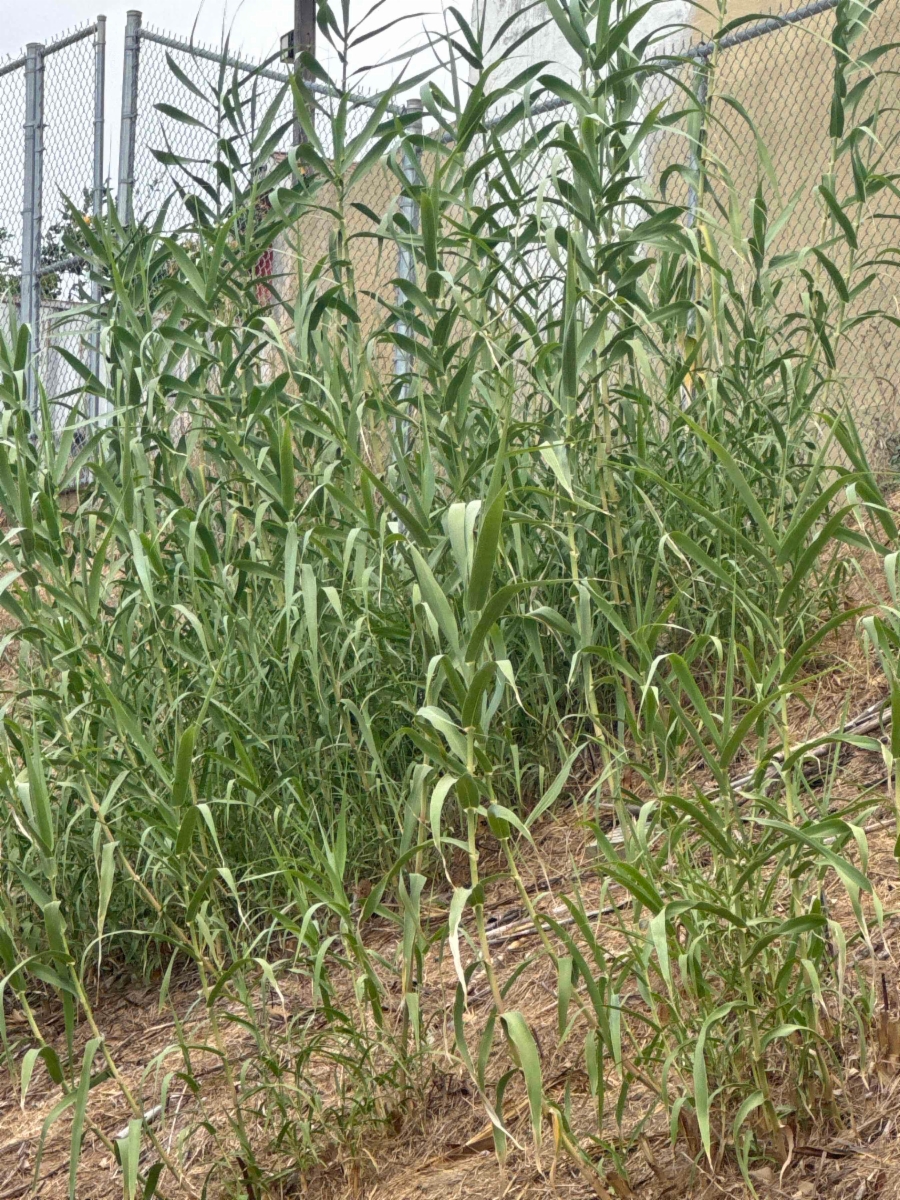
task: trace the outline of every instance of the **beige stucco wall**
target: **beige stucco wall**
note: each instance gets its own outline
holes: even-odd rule
[[[772,222],[792,203],[793,209],[772,252],[793,251],[817,242],[828,233],[817,188],[831,164],[832,143],[828,131],[834,64],[832,37],[835,13],[827,13],[720,53],[714,60],[707,131],[711,176],[720,175],[714,193],[724,202],[730,184],[744,211],[744,229],[749,229],[749,206],[761,180]],[[843,387],[874,465],[882,470],[900,457],[900,333],[886,321],[872,321],[858,327],[844,341],[838,371],[846,380]],[[670,48],[673,26],[684,25],[683,45],[706,39],[733,20],[782,13],[785,6],[776,0],[728,0],[724,10],[668,0],[649,15],[657,30],[667,29],[660,49]],[[547,58],[562,64],[562,75],[574,72],[575,54],[551,23],[506,59],[507,48],[517,35],[518,25],[505,32],[495,52],[503,59],[496,80],[508,79],[530,60]],[[860,214],[863,222],[857,263],[877,260],[895,235],[892,222],[874,215],[900,216],[900,205],[884,191]],[[876,282],[856,305],[900,315],[897,270],[875,261]],[[649,178],[659,178],[668,163],[689,157],[684,138],[674,133],[657,139],[643,166]],[[878,9],[860,49],[900,40],[900,6],[888,2]],[[484,9],[487,33],[490,37],[511,14],[524,8],[528,0],[476,0],[476,13]],[[900,86],[890,71],[900,68],[900,53],[882,61],[881,106],[886,109],[900,106]],[[898,118],[892,113],[881,119],[878,136],[886,146],[897,133]],[[851,188],[846,155],[837,163],[837,193],[845,197]],[[548,15],[540,4],[523,14],[521,26],[536,27]],[[777,182],[774,188],[763,167],[755,135],[769,154]],[[846,244],[839,241],[830,252],[842,271],[850,264]],[[670,198],[685,202],[688,189],[674,176],[670,182]],[[820,267],[816,277],[834,304],[835,293]],[[647,106],[663,98],[666,85],[656,84]],[[729,104],[733,98],[747,111],[755,129]],[[785,297],[785,305],[794,308],[800,299],[797,290]],[[896,170],[897,155],[892,155],[882,170]],[[672,104],[681,103],[677,90],[671,88]],[[715,219],[715,207],[710,196],[706,205]],[[648,32],[646,21],[635,36]]]
[[[393,282],[397,275],[397,247],[391,240],[376,238],[374,222],[358,205],[383,215],[395,207],[398,190],[396,179],[387,167],[376,167],[360,184],[345,195],[343,205],[347,239],[345,247],[355,280],[358,312],[362,329],[366,334],[383,321],[387,313],[383,302],[394,303],[396,296]],[[280,240],[275,249],[273,271],[283,303],[282,320],[287,327],[292,321],[299,274],[307,275],[320,266],[324,287],[334,275],[327,260],[338,250],[333,240],[337,226],[335,189],[329,185],[321,188],[315,195],[315,207],[300,220],[289,236]],[[391,364],[393,354],[392,347],[382,346],[375,351],[378,361],[386,368]]]
[[[834,54],[831,42],[835,13],[828,12],[718,55],[712,77],[708,147],[712,173],[724,167],[746,209],[761,180],[772,223],[792,204],[793,209],[772,251],[780,253],[802,249],[829,236],[832,228],[817,190],[832,165],[829,115],[833,89]],[[900,333],[886,321],[873,320],[856,327],[843,341],[838,370],[846,380],[844,391],[874,466],[880,470],[890,467],[900,451]],[[898,315],[898,271],[877,260],[896,235],[899,203],[886,190],[852,215],[861,222],[856,281],[872,271],[878,278],[850,311],[873,309]],[[875,108],[876,95],[884,112],[877,127],[877,139],[888,146],[898,131],[898,118],[888,110],[900,100],[897,80],[890,72],[900,67],[900,56],[894,51],[878,65],[884,73],[872,87],[863,117]],[[856,51],[900,40],[900,8],[886,3],[876,14]],[[739,100],[752,119],[755,130],[770,155],[778,185],[776,191],[762,167],[753,132],[728,102],[729,96]],[[846,201],[853,189],[848,154],[835,163],[836,193]],[[777,9],[775,5],[730,0],[726,18]],[[828,252],[843,273],[850,266],[850,253],[843,238],[836,238]],[[807,263],[836,310],[836,294],[822,269],[811,257]],[[716,27],[710,15],[697,14],[696,21],[708,33]],[[795,308],[801,298],[797,289],[785,296],[785,307]],[[895,152],[881,170],[897,169]],[[721,199],[727,192],[723,181],[715,189]],[[865,152],[878,151],[874,143],[863,143]],[[850,86],[863,77],[862,72],[851,77]]]
[[[779,252],[798,249],[821,240],[823,208],[816,189],[829,165],[832,145],[827,131],[834,61],[830,40],[835,14],[828,13],[719,54],[714,63],[709,104],[708,153],[716,196],[725,200],[727,176],[744,211],[744,228],[749,229],[749,205],[761,179],[773,222],[790,201],[795,205],[775,248]],[[839,370],[850,377],[847,392],[875,466],[885,469],[900,450],[900,335],[885,321],[861,326],[846,343]],[[372,220],[352,205],[357,201],[382,214],[396,201],[396,182],[386,170],[370,174],[345,206],[363,327],[370,330],[383,316],[382,298],[393,300],[392,280],[397,274],[396,247],[362,235],[372,232]],[[294,245],[281,246],[278,270],[289,276],[299,256],[307,269],[327,253],[332,221],[324,212],[303,220]],[[502,64],[497,81],[517,73],[530,55],[557,60],[563,69],[572,69],[573,52],[554,30],[546,30]],[[895,235],[891,223],[874,218],[876,211],[896,216],[900,207],[883,192],[865,214],[860,254],[877,259],[881,247]],[[657,22],[691,22],[695,40],[708,36],[721,26],[720,15],[672,0],[657,12]],[[900,315],[896,271],[876,264],[877,281],[868,294],[866,305]],[[864,45],[900,40],[900,6],[885,3],[877,13]],[[657,143],[645,166],[649,177],[656,176],[668,162],[686,157],[685,141],[674,134]],[[762,167],[754,132],[728,102],[735,97],[749,114],[773,164],[779,187],[774,188]],[[723,20],[778,10],[774,0],[730,0]],[[489,4],[486,20],[489,35],[523,0],[478,0]],[[898,105],[898,82],[888,75],[881,101],[884,106]],[[838,193],[846,193],[849,182],[845,159],[838,166]],[[843,270],[847,264],[846,247],[839,243],[832,253]],[[389,372],[393,353],[387,346],[378,353],[381,366]],[[895,133],[897,117],[891,117],[892,129],[882,123],[882,141],[888,141]],[[893,68],[900,66],[897,52],[882,65]],[[326,207],[334,201],[326,190],[318,199]],[[785,297],[792,308],[800,300],[796,294]],[[524,19],[540,20],[540,7]],[[818,275],[826,292],[831,288],[819,269]],[[706,199],[708,211],[716,213],[711,196]]]

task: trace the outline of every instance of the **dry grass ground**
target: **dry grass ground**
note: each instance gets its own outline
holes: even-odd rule
[[[569,1159],[547,1151],[539,1169],[530,1149],[513,1150],[504,1172],[497,1163],[481,1103],[462,1073],[438,1053],[424,1089],[390,1116],[383,1133],[369,1133],[353,1158],[337,1145],[325,1149],[324,1162],[305,1176],[286,1174],[284,1194],[331,1200],[427,1200],[510,1196],[519,1200],[603,1195],[603,1187],[578,1172]],[[897,907],[898,876],[892,822],[870,834],[870,875],[888,915],[882,935],[874,937],[870,971],[891,1002],[879,1054],[863,1070],[849,1062],[845,1128],[797,1130],[792,1154],[780,1175],[765,1167],[755,1175],[759,1196],[777,1198],[900,1196],[900,1059],[897,1055],[900,996],[897,989],[898,924],[891,914]],[[192,980],[182,979],[162,1013],[158,1008],[156,988],[120,978],[109,983],[96,1013],[118,1064],[150,1113],[158,1107],[162,1079],[182,1065],[174,1027],[176,1014],[194,1047],[191,1067],[202,1088],[199,1098],[177,1080],[170,1086],[166,1113],[153,1118],[163,1143],[171,1148],[191,1129],[188,1177],[198,1194],[206,1182],[209,1196],[240,1196],[235,1169],[214,1165],[230,1142],[227,1119],[229,1101],[220,1060],[202,1047],[210,1036],[204,1011],[195,1011],[196,990]],[[49,1130],[36,1191],[31,1186],[42,1126],[59,1094],[45,1077],[36,1077],[23,1109],[9,1080],[0,1103],[0,1200],[35,1195],[50,1200],[67,1196],[70,1122],[63,1116]],[[608,1192],[626,1200],[634,1194],[646,1197],[744,1195],[746,1188],[726,1158],[713,1173],[683,1140],[673,1152],[662,1115],[649,1124],[629,1164],[630,1186],[617,1176],[607,1178]],[[552,980],[543,969],[524,973],[509,1000],[526,1015],[544,1052],[544,1077],[560,1091],[568,1081],[575,1112],[588,1105],[586,1081],[577,1064],[555,1052],[556,1001]],[[77,1196],[86,1200],[106,1200],[121,1196],[121,1181],[111,1155],[94,1131],[87,1134],[82,1151]],[[92,1090],[88,1116],[110,1139],[122,1133],[129,1114],[116,1086],[109,1081]],[[435,963],[422,999],[423,1008],[437,1006],[433,1040],[443,1036],[440,997],[450,984],[446,964]],[[306,1005],[301,988],[285,987],[286,1009],[273,1011],[272,1043],[277,1046],[281,1022],[291,1022]],[[233,1063],[241,1063],[254,1053],[254,1041],[235,1024],[225,1036]],[[510,937],[498,959],[500,968],[511,972],[529,952],[531,939]],[[567,820],[540,849],[542,858],[565,846],[570,855],[577,835]],[[506,1110],[519,1113],[510,1130],[526,1148],[529,1136],[520,1097],[513,1096]],[[641,1119],[649,1097],[636,1091],[625,1114],[624,1127]],[[879,777],[876,763],[858,770],[857,785],[869,785]],[[207,1115],[219,1120],[216,1131],[196,1129],[200,1102]],[[481,1006],[475,994],[467,1020],[478,1026]],[[165,1196],[188,1195],[164,1179]],[[850,929],[854,919],[834,905]]]
[[[322,1200],[412,1200],[612,1196],[620,1200],[643,1197],[744,1195],[747,1190],[727,1155],[711,1171],[685,1138],[672,1150],[663,1116],[651,1120],[628,1163],[630,1182],[612,1175],[602,1184],[580,1172],[566,1155],[554,1153],[550,1136],[539,1167],[530,1148],[525,1106],[519,1094],[508,1095],[511,1131],[520,1143],[502,1171],[493,1154],[491,1133],[478,1097],[449,1053],[454,973],[448,958],[433,955],[419,996],[433,1046],[429,1064],[410,1094],[353,1145],[321,1138],[322,1163],[301,1177],[281,1155],[285,1195],[303,1195]],[[857,753],[844,766],[836,793],[847,799],[864,789],[885,799],[869,825],[870,875],[887,916],[860,965],[887,1000],[877,1050],[864,1065],[851,1046],[845,1064],[844,1126],[792,1129],[793,1147],[781,1173],[763,1167],[754,1178],[760,1198],[804,1200],[816,1196],[862,1200],[867,1196],[900,1197],[900,1024],[898,892],[900,880],[893,848],[896,833],[884,786],[884,768],[878,754]],[[231,1101],[220,1058],[212,1050],[208,1018],[192,978],[178,979],[163,1010],[158,1006],[158,984],[122,976],[105,979],[96,1017],[119,1066],[152,1118],[161,1141],[170,1149],[186,1136],[187,1178],[198,1195],[206,1184],[210,1198],[242,1195],[228,1113]],[[37,1190],[31,1189],[42,1126],[59,1094],[39,1067],[23,1108],[9,1078],[0,1101],[0,1200],[32,1196],[55,1200],[68,1194],[70,1120],[63,1115],[48,1130]],[[562,895],[578,888],[588,909],[597,887],[591,873],[591,849],[578,800],[545,824],[524,874],[541,908],[559,911]],[[556,982],[544,961],[523,970],[508,1000],[526,1015],[541,1048],[545,1080],[560,1093],[568,1086],[576,1126],[590,1124],[587,1078],[567,1047],[556,1049]],[[92,1088],[78,1183],[78,1200],[107,1200],[121,1195],[121,1178],[97,1130],[112,1138],[122,1133],[129,1114],[114,1082]],[[310,997],[306,983],[286,981],[283,1002],[269,1003],[268,1048],[287,1062],[310,1027]],[[516,897],[501,893],[492,914],[491,938],[499,970],[508,977],[531,952],[536,940],[516,924]],[[221,1003],[218,1013],[229,1055],[236,1069],[251,1062],[258,1047],[231,1004]],[[879,685],[862,658],[842,672],[841,707],[849,692],[855,712]],[[191,1044],[191,1071],[201,1088],[197,1095],[175,1074],[184,1067],[175,1021],[181,1024],[181,1042]],[[636,1089],[623,1116],[624,1132],[644,1117],[650,1096]],[[470,997],[467,1025],[477,1032],[490,1003],[477,990]],[[836,888],[832,911],[851,933],[855,918]],[[609,952],[616,949],[615,915],[597,920]],[[163,1195],[179,1198],[189,1192],[163,1177]],[[372,933],[389,953],[392,936],[385,928]],[[271,1123],[260,1113],[259,1137],[271,1139]],[[22,1021],[9,1014],[10,1035],[24,1033]],[[62,1042],[62,1016],[48,1012],[52,1025]],[[159,1111],[163,1081],[169,1076],[165,1113]],[[318,1082],[328,1091],[325,1068]]]
[[[419,998],[432,1048],[419,1074],[355,1129],[318,1114],[318,1165],[301,1175],[285,1152],[271,1151],[271,1162],[283,1172],[283,1195],[323,1200],[420,1200],[615,1196],[619,1200],[746,1195],[746,1187],[727,1153],[710,1169],[688,1135],[673,1150],[663,1115],[651,1119],[628,1162],[629,1183],[614,1174],[601,1183],[554,1149],[550,1131],[540,1165],[531,1150],[526,1103],[513,1088],[507,1096],[510,1131],[519,1143],[501,1169],[479,1097],[451,1051],[455,973],[448,954],[435,951],[428,958]],[[869,873],[886,916],[857,964],[882,997],[876,1048],[865,1063],[851,1046],[844,1064],[843,1124],[789,1130],[790,1153],[780,1172],[765,1166],[754,1177],[760,1200],[900,1198],[900,915],[900,877],[894,851],[896,829],[880,754],[856,751],[841,765],[833,796],[846,802],[865,792],[881,805],[869,823]],[[195,1195],[260,1200],[242,1184],[237,1144],[229,1119],[234,1099],[195,976],[176,976],[164,1006],[159,1004],[159,977],[146,981],[108,968],[98,989],[95,1016],[119,1069],[144,1107],[163,1146],[177,1150],[186,1170],[182,1184],[164,1174],[160,1187],[169,1200]],[[543,956],[521,969],[537,944],[512,885],[494,891],[488,932],[498,970],[505,979],[521,970],[507,1001],[525,1015],[541,1049],[543,1074],[551,1091],[568,1089],[575,1127],[591,1127],[589,1088],[580,1060],[568,1044],[558,1049],[555,975]],[[44,1129],[60,1094],[39,1063],[23,1106],[13,1079],[0,1075],[0,1200],[62,1200],[68,1193],[71,1116],[65,1113]],[[523,856],[522,875],[539,909],[564,916],[563,896],[578,893],[587,912],[599,906],[600,890],[592,865],[591,837],[583,822],[593,771],[587,760],[572,779],[568,800],[541,824],[533,851]],[[819,671],[790,704],[794,742],[810,739],[865,709],[884,694],[884,681],[852,622],[835,632],[821,650]],[[114,1080],[92,1087],[78,1177],[77,1200],[112,1200],[122,1195],[121,1175],[105,1142],[123,1135],[130,1113]],[[283,1001],[271,993],[258,1001],[264,1050],[288,1068],[321,1025],[306,978],[282,980]],[[239,1005],[227,998],[216,1005],[220,1042],[245,1093],[253,1092],[260,1041],[242,1020]],[[880,565],[861,561],[847,587],[851,606],[875,605],[885,599]],[[596,927],[608,953],[616,953],[621,910],[600,910]],[[489,996],[476,989],[470,994],[466,1029],[478,1036],[490,1007]],[[624,1134],[644,1118],[652,1097],[637,1085],[623,1114]],[[340,1088],[324,1054],[306,1068],[326,1098]],[[7,1014],[7,1030],[20,1062],[28,1044],[25,1019],[12,1007]],[[829,905],[850,935],[857,925],[844,893],[836,886]],[[388,959],[397,947],[393,929],[374,922],[368,936]],[[260,1110],[250,1128],[263,1146],[273,1143],[274,1113]],[[47,999],[40,1020],[64,1046],[63,1016]],[[435,893],[424,913],[438,920],[448,897]],[[82,1026],[75,1035],[78,1052],[91,1033]],[[485,858],[484,872],[502,866]],[[399,1023],[400,995],[392,1015]],[[693,782],[706,783],[699,769]]]

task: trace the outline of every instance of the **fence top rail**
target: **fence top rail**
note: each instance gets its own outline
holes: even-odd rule
[[[723,37],[702,43],[686,52],[684,57],[692,60],[708,58],[718,49],[722,50],[746,43],[794,24],[800,23],[837,7],[839,0],[812,0],[814,1],[783,14],[773,16],[734,30]]]
[[[98,22],[94,22],[88,25],[75,30],[42,47],[42,53],[45,58],[49,55],[96,34],[98,27]],[[24,67],[27,63],[27,55],[22,55],[16,59],[0,64],[0,78]],[[102,16],[100,20],[106,20]]]
[[[59,274],[82,266],[86,261],[83,256],[77,255],[72,255],[52,263],[40,265],[34,273],[39,277],[54,274]],[[46,299],[42,299],[42,305],[46,303]]]
[[[218,51],[141,26],[137,32],[141,41],[149,41],[170,49],[183,52],[199,59],[227,66],[286,84],[290,82],[290,76],[283,72],[276,71],[262,64],[249,62],[223,51]]]
[[[813,2],[783,14],[771,17],[735,30],[721,38],[709,40],[685,51],[681,56],[660,59],[654,64],[662,69],[670,69],[686,62],[707,60],[718,50],[726,50],[812,18],[837,7],[838,0],[813,0]],[[532,106],[529,110],[529,117],[555,111],[566,106],[568,102],[557,96]],[[508,114],[504,113],[485,122],[487,129],[500,124]],[[442,140],[446,143],[452,142],[455,138],[445,133]]]
[[[44,58],[73,44],[95,35],[98,29],[98,22],[96,21],[75,30],[44,46],[43,51]]]
[[[138,32],[140,39],[158,44],[164,47],[185,53],[197,58],[226,66],[284,84],[289,84],[291,78],[290,74],[272,69],[263,64],[249,62],[224,51],[218,51],[166,35],[146,27],[141,27]],[[303,85],[312,93],[337,98],[341,94],[327,85],[313,80],[305,80]],[[346,94],[353,103],[374,108],[378,106],[378,100],[361,93],[350,92]],[[388,105],[390,111],[400,113],[404,111],[402,105]]]
[[[9,61],[0,65],[0,78],[26,66],[27,60],[27,56],[22,56],[14,60]]]

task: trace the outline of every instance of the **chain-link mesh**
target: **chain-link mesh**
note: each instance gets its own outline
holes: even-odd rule
[[[54,429],[64,425],[74,405],[86,417],[80,377],[59,352],[60,347],[84,361],[89,361],[91,324],[87,316],[77,311],[77,306],[90,298],[88,265],[72,251],[80,239],[69,204],[90,220],[93,211],[95,174],[95,100],[98,83],[94,38],[95,26],[88,27],[75,36],[47,49],[44,55],[44,113],[41,247],[40,252],[40,350],[38,372],[50,400]]]
[[[726,220],[736,209],[745,225],[756,190],[761,186],[772,222],[781,222],[774,251],[790,251],[820,244],[834,230],[818,186],[832,174],[835,192],[845,199],[851,188],[849,152],[833,161],[829,122],[835,64],[833,0],[819,0],[780,27],[777,19],[740,31],[728,48],[683,50],[691,59],[650,74],[639,111],[659,106],[667,116],[704,100],[704,171],[700,173],[690,115],[652,138],[640,165],[651,191],[665,180],[667,198]],[[155,214],[172,195],[166,223],[173,230],[188,219],[176,189],[200,196],[213,212],[230,202],[215,164],[228,160],[239,176],[259,154],[252,146],[264,126],[280,133],[269,149],[272,163],[291,146],[293,106],[285,65],[241,63],[224,54],[142,28],[139,37],[132,209],[138,218]],[[92,46],[88,31],[45,50],[44,215],[42,244],[45,359],[56,337],[72,347],[85,344],[79,317],[68,317],[83,277],[81,269],[47,270],[65,232],[64,194],[86,213],[91,185],[93,92]],[[882,469],[900,463],[900,335],[888,321],[862,323],[845,345],[838,371],[849,378],[848,395],[872,460]],[[398,207],[397,174],[386,164],[369,173],[359,189],[343,196],[344,218],[364,326],[378,323],[405,269],[392,218]],[[21,257],[25,95],[24,60],[5,70],[0,63],[0,149],[6,170],[0,184],[0,280],[16,295]],[[869,260],[877,278],[866,294],[865,305],[898,316],[894,286],[883,260],[900,207],[888,188],[861,206],[860,246],[852,251],[841,237],[832,237],[828,253],[841,274]],[[307,270],[327,257],[336,226],[326,210],[337,199],[324,184],[317,212],[305,217],[262,263],[289,308],[298,264]],[[534,194],[553,169],[552,130],[567,112],[539,106],[515,127],[505,128],[498,143],[517,158],[520,189]],[[892,51],[852,76],[851,87],[869,71],[878,73],[863,102],[879,115],[865,149],[871,161],[899,132],[896,74],[900,53]],[[897,6],[881,5],[851,55],[897,40]],[[560,267],[551,254],[537,250],[527,265],[536,294],[555,296],[561,288]],[[316,128],[326,160],[336,153],[332,137],[337,98],[318,93]],[[346,112],[347,139],[361,132],[372,110],[360,96]],[[72,382],[45,363],[43,375],[52,392],[65,392]],[[845,326],[857,314],[861,301],[851,297],[841,318]],[[830,283],[813,261],[823,290]],[[501,185],[486,179],[486,196]],[[528,214],[519,197],[515,211]]]
[[[568,156],[553,147],[556,128],[577,125],[579,117],[573,106],[555,99],[535,104],[520,121],[510,125],[510,112],[494,114],[487,123],[496,142],[489,153],[485,139],[479,142],[477,154],[485,154],[488,165],[483,179],[483,203],[491,209],[494,222],[501,226],[515,256],[522,257],[516,234],[536,216],[538,204],[545,220],[552,215],[562,227],[567,223],[566,203],[556,188],[545,187],[550,177],[568,185],[573,179]],[[692,195],[687,173],[693,166],[686,118],[647,139],[635,168],[644,179],[646,195],[658,198],[662,182],[666,199],[673,204],[690,205]],[[660,69],[652,71],[641,88],[636,88],[630,121],[635,127],[655,108],[658,119],[674,120],[678,114],[696,110],[694,68],[691,63],[661,61]],[[563,298],[564,270],[546,245],[538,241],[525,253],[522,265],[507,264],[526,304],[551,313]],[[661,179],[668,163],[679,164],[684,170]],[[496,153],[504,155],[510,170],[495,170]],[[514,187],[517,196],[508,206],[503,200],[512,199],[509,189]],[[631,214],[636,222],[642,216],[636,205]]]
[[[201,198],[213,211],[227,207],[230,196],[216,169],[216,162],[239,164],[238,179],[245,183],[248,166],[256,157],[252,142],[277,135],[269,157],[272,164],[292,146],[294,105],[287,70],[280,64],[239,62],[224,54],[191,45],[149,29],[141,29],[140,38],[134,180],[134,213],[139,217],[155,213],[168,198],[168,228],[176,228],[188,218],[177,189]],[[373,323],[384,299],[394,299],[392,283],[398,272],[398,247],[377,234],[378,225],[397,203],[399,190],[396,178],[387,167],[377,167],[357,191],[343,197],[350,256],[355,271],[363,325]],[[263,267],[287,307],[293,300],[291,281],[296,280],[298,261],[307,271],[327,254],[334,223],[322,212],[308,216],[290,236],[280,241]],[[330,160],[335,152],[333,137],[338,98],[316,91],[315,127],[323,157]],[[350,102],[346,115],[346,142],[364,132],[373,110],[363,95]],[[326,186],[320,198],[322,210],[334,205],[333,189]]]
[[[222,143],[227,141],[232,164],[239,163],[238,181],[243,183],[240,167],[246,168],[251,158],[251,145],[267,119],[272,132],[289,124],[292,105],[288,92],[288,76],[272,68],[234,65],[227,57],[142,28],[140,39],[134,178],[134,210],[137,218],[157,211],[167,198],[174,196],[167,216],[170,229],[187,220],[187,214],[174,193],[178,186],[201,196],[213,209],[228,202],[228,197],[214,165],[222,156]],[[159,154],[170,155],[179,162],[160,162]]]
[[[20,289],[20,268],[22,241],[22,201],[24,181],[24,155],[23,124],[25,116],[25,70],[23,57],[0,63],[0,160],[3,164],[3,176],[0,182],[0,309],[0,330],[6,332],[8,327],[8,306],[10,302],[17,303]]]
[[[849,302],[820,259],[808,256],[806,265],[833,304],[826,333],[839,348],[835,374],[842,380],[832,400],[847,400],[873,465],[881,471],[900,466],[900,330],[884,319],[863,320],[848,337],[840,334],[864,308],[897,315],[896,278],[883,252],[894,241],[900,206],[889,188],[847,210],[858,224],[858,249],[853,249],[831,216],[819,187],[824,183],[845,204],[853,194],[850,146],[830,136],[830,114],[834,89],[836,13],[825,11],[720,53],[710,66],[706,129],[707,193],[702,202],[715,218],[725,222],[729,196],[737,197],[749,224],[749,209],[758,188],[767,206],[770,229],[782,224],[769,250],[775,255],[820,245],[851,291]],[[870,170],[890,172],[898,148],[897,73],[900,57],[895,49],[867,64],[861,57],[898,39],[900,19],[896,6],[885,5],[876,10],[865,33],[850,48],[858,66],[849,68],[849,88],[865,83],[860,106],[847,125],[871,118],[868,132],[857,139],[857,152]],[[857,299],[851,288],[870,272],[877,276]],[[785,310],[801,307],[800,289],[783,297]]]
[[[702,210],[705,221],[728,236],[750,234],[754,199],[759,190],[768,211],[769,256],[821,249],[843,278],[836,281],[821,258],[806,252],[804,263],[830,301],[824,334],[835,346],[834,382],[826,393],[829,405],[848,404],[874,468],[882,472],[900,468],[900,331],[890,319],[900,316],[895,272],[900,263],[890,248],[895,243],[900,201],[888,186],[848,210],[859,224],[858,247],[851,247],[830,213],[819,186],[825,183],[844,205],[853,192],[852,156],[848,143],[830,135],[830,120],[835,74],[835,5],[826,0],[743,28],[718,49],[707,43],[664,50],[678,57],[650,71],[634,121],[654,109],[671,124],[648,139],[639,165],[648,193],[688,207],[687,224]],[[899,41],[900,15],[896,6],[881,5],[850,48],[849,85],[861,97],[848,123],[866,123],[855,147],[870,172],[891,175],[900,141],[900,50],[874,51]],[[561,166],[552,149],[552,125],[576,119],[572,108],[551,100],[502,133],[500,145],[514,160],[520,202],[510,209],[520,221],[533,210],[521,201]],[[519,270],[546,305],[562,298],[562,268],[548,251],[537,249]],[[781,294],[782,312],[799,311],[804,302],[796,269],[785,273],[795,291]],[[737,257],[726,265],[739,276],[749,270]],[[857,297],[851,289],[867,275],[873,276]],[[545,213],[553,207],[552,189],[541,198]],[[864,310],[885,314],[853,324]],[[484,195],[496,197],[492,181],[487,179]]]
[[[57,351],[62,346],[87,362],[92,351],[87,317],[73,310],[88,296],[87,268],[72,248],[76,230],[66,205],[67,198],[85,215],[92,213],[99,139],[102,135],[102,98],[98,98],[98,56],[95,40],[98,27],[90,24],[32,52],[33,81],[32,144],[26,130],[29,119],[26,56],[0,64],[0,159],[4,167],[0,185],[0,331],[9,334],[11,309],[21,309],[27,276],[35,281],[30,311],[17,314],[38,327],[31,381],[39,378],[50,400],[54,428],[60,428],[76,404],[80,415],[85,406],[79,377]],[[25,219],[41,225],[31,274],[22,262]],[[33,213],[28,209],[28,180],[35,180]],[[37,412],[37,393],[33,389],[33,400]]]
[[[72,258],[72,249],[64,243],[72,241],[75,233],[67,202],[71,202],[83,215],[90,216],[93,204],[95,57],[91,26],[79,40],[44,53],[44,109],[41,266],[42,274],[42,296],[46,299],[67,299],[78,294],[78,283],[84,276],[84,268],[73,264],[66,272],[52,271],[54,264]]]

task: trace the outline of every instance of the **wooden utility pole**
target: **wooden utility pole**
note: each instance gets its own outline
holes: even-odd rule
[[[293,59],[295,71],[301,72],[300,58],[303,52],[315,53],[316,31],[316,0],[294,0]],[[294,122],[294,144],[297,145],[306,139],[299,121]]]

